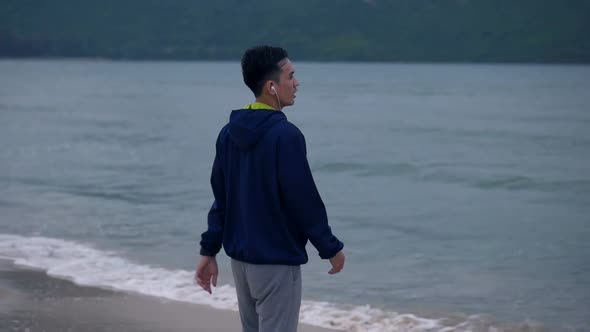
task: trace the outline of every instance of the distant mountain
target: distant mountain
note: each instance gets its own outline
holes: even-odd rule
[[[584,0],[290,0],[116,0],[1,0],[0,5],[0,57],[100,57],[122,59],[238,59],[245,48],[257,44],[278,44],[288,49],[292,57],[301,60],[338,61],[483,62],[535,62],[590,63],[590,0]]]

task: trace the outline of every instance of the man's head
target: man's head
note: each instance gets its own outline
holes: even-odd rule
[[[246,50],[241,61],[242,71],[245,84],[251,89],[257,99],[268,100],[268,102],[274,104],[276,99],[279,109],[283,106],[293,105],[296,91],[299,84],[295,78],[293,66],[288,57],[287,51],[279,47],[263,46],[259,46]]]

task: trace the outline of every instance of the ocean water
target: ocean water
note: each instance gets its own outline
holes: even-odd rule
[[[307,139],[309,161],[335,233],[344,243],[348,261],[342,274],[328,276],[329,264],[309,245],[310,262],[303,267],[304,293],[301,321],[351,331],[590,331],[590,66],[306,63],[294,63],[301,84],[295,106],[284,109],[289,119],[301,128]],[[192,277],[198,258],[198,244],[212,199],[209,178],[216,135],[231,111],[252,101],[252,95],[243,84],[238,62],[120,62],[73,60],[1,60],[0,69],[0,256],[75,282],[238,310],[227,258],[220,254],[220,285],[210,297],[193,284]]]

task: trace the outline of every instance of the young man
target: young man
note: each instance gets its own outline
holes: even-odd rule
[[[208,230],[202,234],[200,260],[194,278],[202,288],[211,294],[211,285],[216,286],[218,271],[215,256],[223,246],[227,255],[232,258],[231,265],[237,293],[240,316],[244,332],[296,332],[301,298],[301,265],[308,261],[305,245],[309,239],[323,259],[329,259],[332,266],[330,274],[340,273],[344,265],[343,244],[332,234],[324,205],[316,188],[306,156],[305,138],[298,128],[287,120],[282,108],[293,104],[299,83],[294,76],[294,69],[286,51],[278,47],[261,46],[246,50],[241,62],[244,81],[256,97],[255,102],[231,113],[229,123],[222,128],[216,143],[216,154],[212,168],[211,183],[215,200],[208,215]]]

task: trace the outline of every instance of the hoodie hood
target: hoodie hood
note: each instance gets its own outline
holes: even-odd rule
[[[285,115],[282,111],[259,109],[241,109],[232,111],[228,127],[228,134],[233,143],[241,149],[246,150],[253,149],[269,130],[277,123],[286,119]]]

